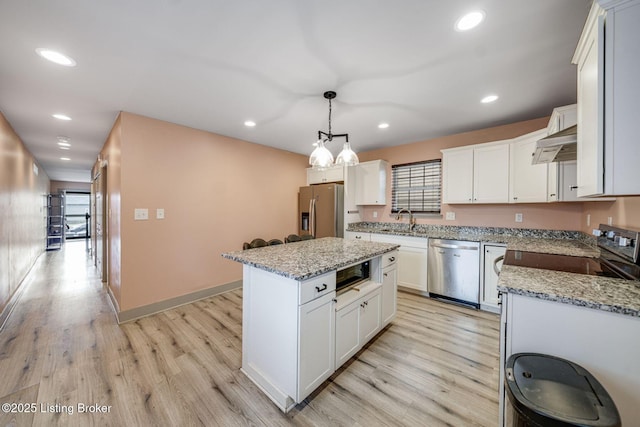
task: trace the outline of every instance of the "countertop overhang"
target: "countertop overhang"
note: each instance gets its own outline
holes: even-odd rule
[[[386,243],[372,242],[328,237],[285,244],[245,250],[223,253],[224,258],[274,273],[298,281],[305,280],[353,264],[373,258],[396,249],[399,245]]]

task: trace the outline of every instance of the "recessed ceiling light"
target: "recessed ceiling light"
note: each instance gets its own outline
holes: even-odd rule
[[[68,121],[72,120],[69,116],[62,114],[56,113],[51,116],[59,120]]]
[[[52,50],[44,48],[37,48],[36,53],[40,56],[50,61],[63,66],[72,67],[76,66],[76,62],[71,58],[59,52]]]
[[[61,145],[58,147],[62,150],[70,150],[70,146],[67,146]]]
[[[499,98],[497,95],[488,95],[481,100],[482,103],[491,103],[495,101]]]
[[[244,125],[247,127],[255,127],[256,125],[256,123],[254,121],[248,120],[244,122]]]
[[[66,161],[70,161],[71,159],[67,157],[61,157],[60,160]]]
[[[389,124],[387,123],[380,123],[378,126],[378,128],[383,129],[385,129],[389,127]]]
[[[471,29],[475,27],[481,23],[484,19],[485,15],[484,11],[474,11],[469,13],[468,13],[461,17],[456,21],[455,28],[458,31],[466,31]]]

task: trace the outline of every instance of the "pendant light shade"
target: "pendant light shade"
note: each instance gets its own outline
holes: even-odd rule
[[[337,155],[335,163],[336,165],[351,166],[357,165],[359,162],[358,156],[356,154],[351,148],[348,141],[344,143],[342,151]]]
[[[351,149],[348,138],[348,134],[332,134],[331,129],[331,119],[332,107],[331,100],[336,97],[336,92],[332,91],[328,91],[324,93],[324,98],[329,100],[329,118],[328,122],[329,128],[329,132],[318,131],[318,141],[315,148],[311,154],[309,160],[309,164],[316,169],[325,169],[331,167],[334,163],[334,159],[332,153],[326,148],[325,144],[333,140],[334,137],[344,137],[345,141],[343,149],[338,156],[335,163],[337,165],[356,165],[359,161],[355,152]]]
[[[320,169],[325,169],[330,167],[333,165],[334,159],[332,154],[325,146],[325,141],[319,140],[316,148],[312,153],[310,159],[310,163],[313,168]]]

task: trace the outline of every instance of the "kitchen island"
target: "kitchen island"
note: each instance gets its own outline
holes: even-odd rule
[[[243,264],[243,333],[242,370],[284,413],[301,402],[365,344],[393,319],[396,304],[395,251],[399,245],[332,238],[324,238],[286,244],[226,253],[223,257]],[[337,272],[367,262],[369,279],[355,283],[347,290],[336,295]]]
[[[640,418],[640,362],[640,284],[636,281],[508,265],[503,265],[497,287],[503,294],[503,303],[501,319],[500,426],[510,425],[510,411],[504,388],[504,363],[511,354],[526,352],[543,353],[567,359],[584,367],[603,385],[617,406],[623,425],[635,425]]]

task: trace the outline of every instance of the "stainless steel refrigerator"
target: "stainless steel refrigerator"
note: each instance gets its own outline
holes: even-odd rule
[[[310,234],[317,238],[326,237],[343,237],[344,221],[344,189],[342,184],[321,184],[304,187],[300,187],[298,205],[298,235],[306,235]]]

